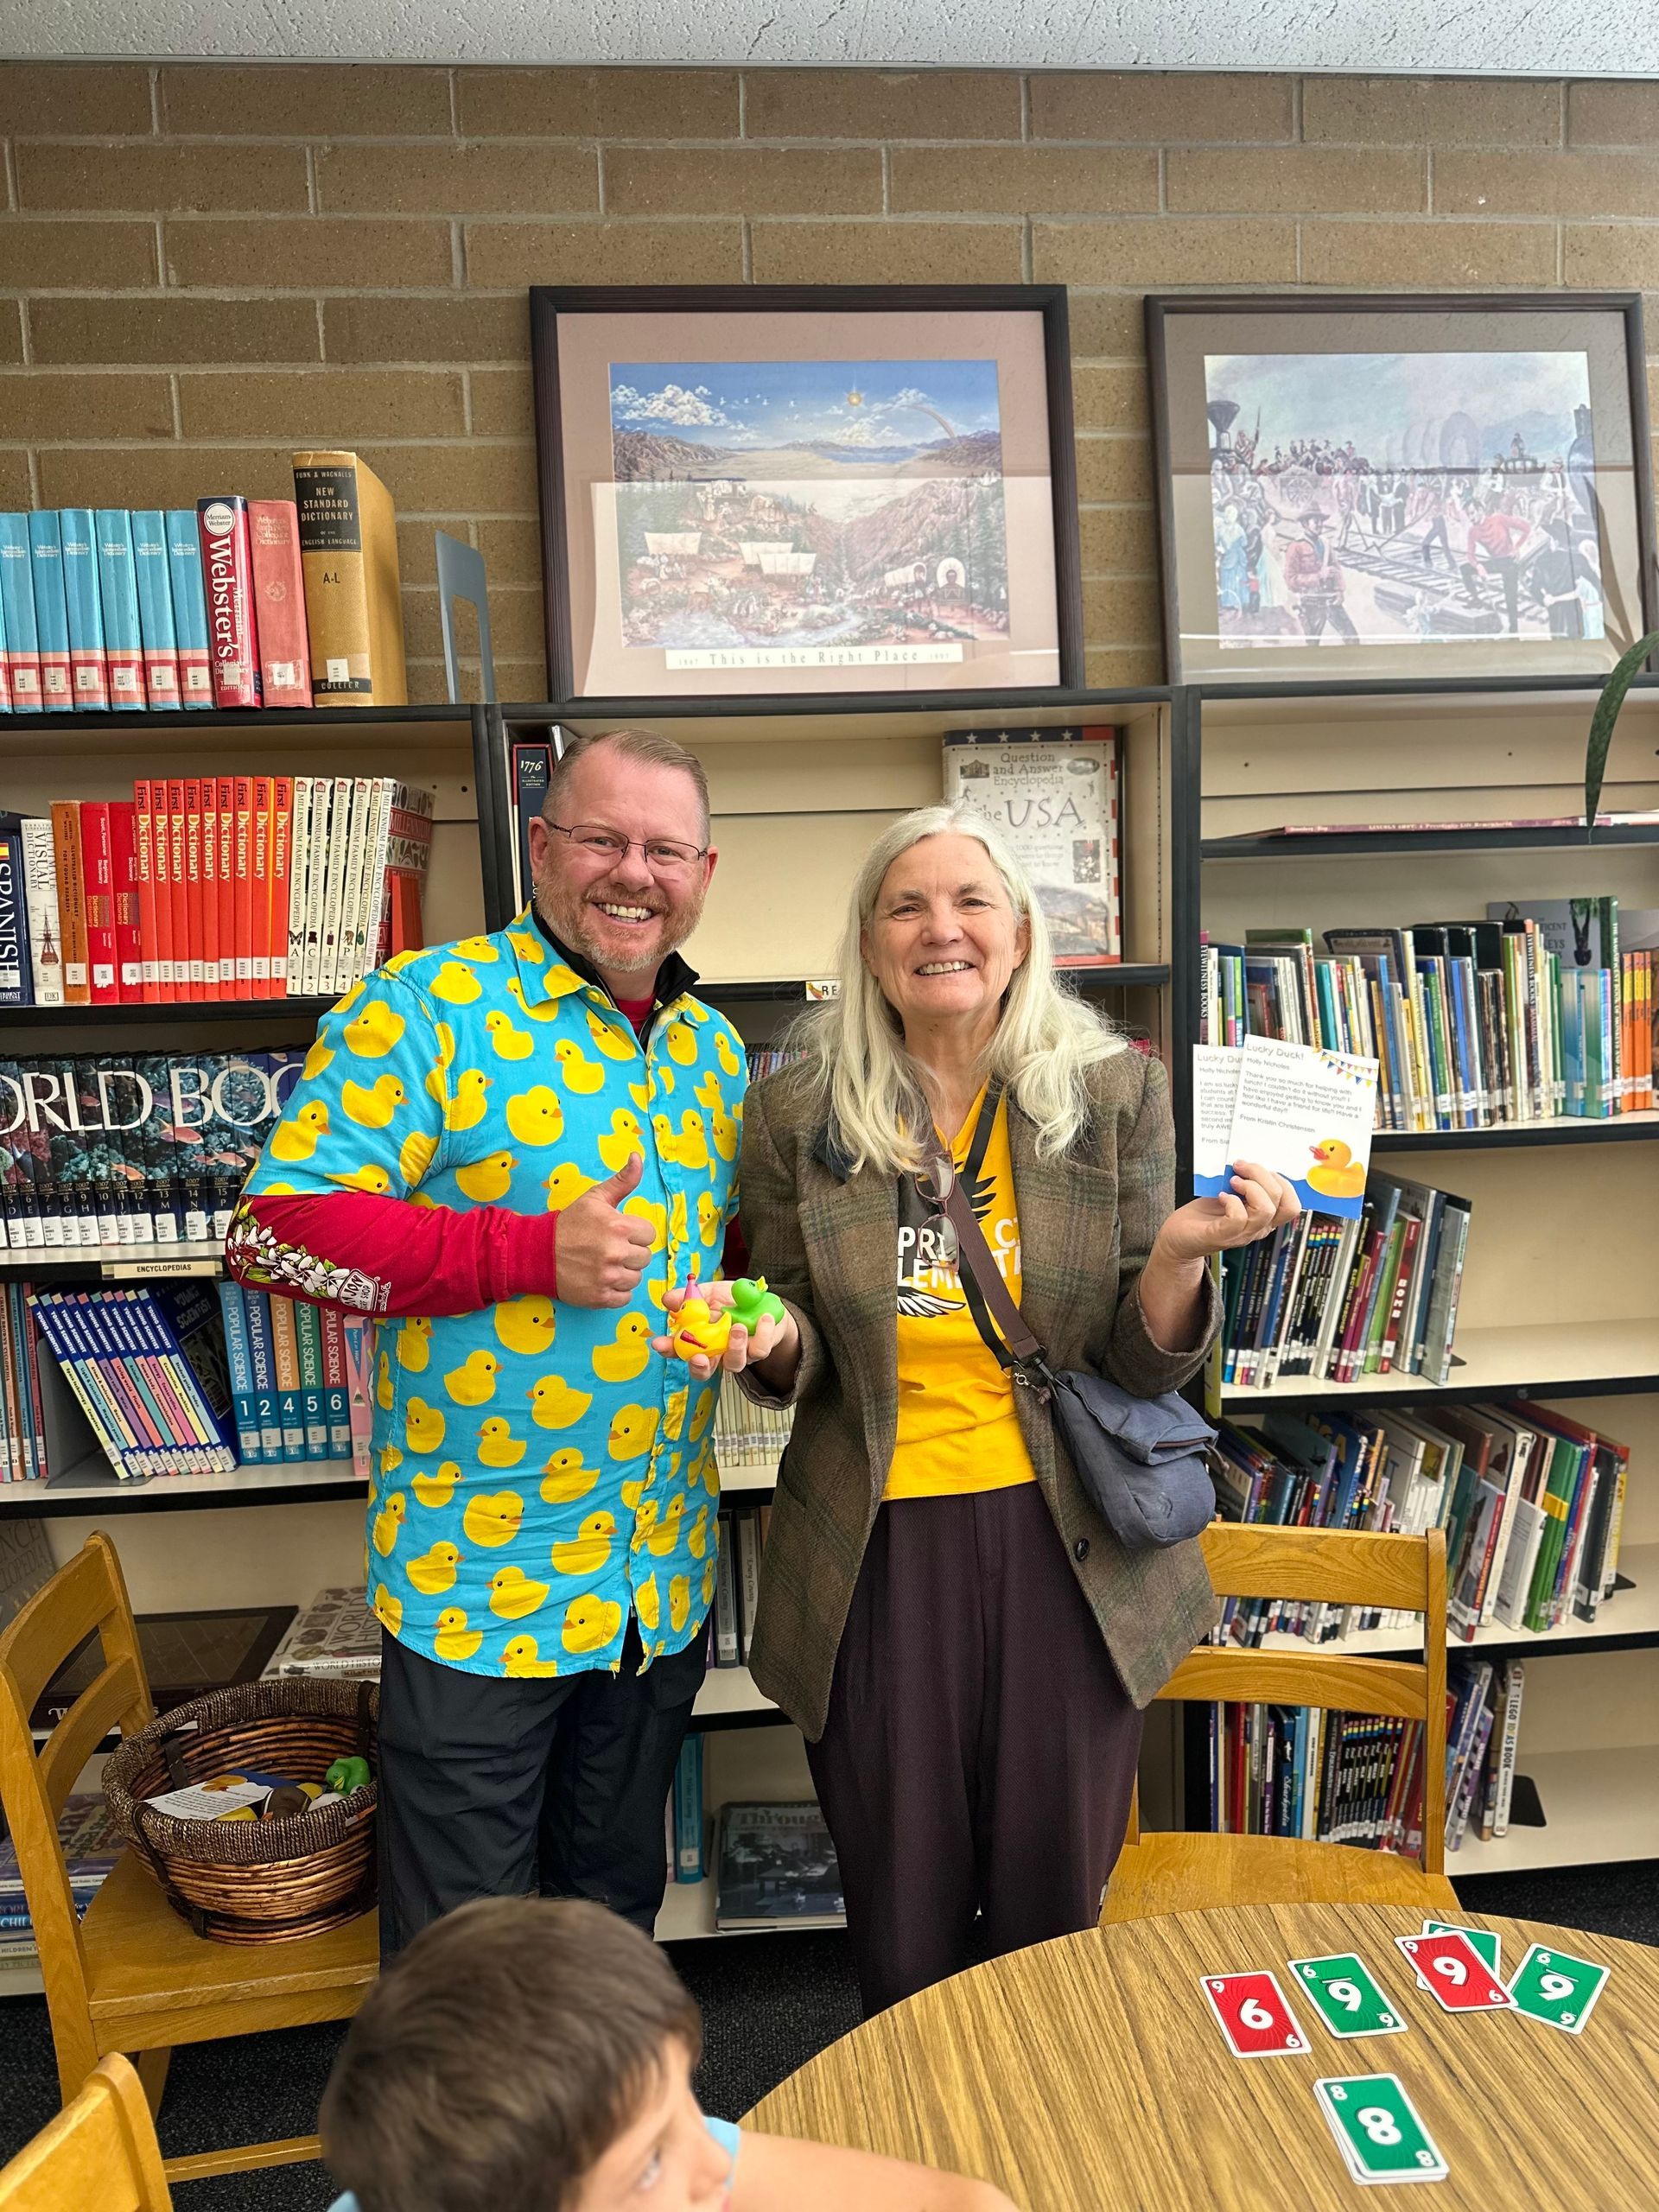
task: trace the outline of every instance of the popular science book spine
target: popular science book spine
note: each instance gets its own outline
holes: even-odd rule
[[[254,1408],[253,1373],[243,1292],[237,1284],[226,1281],[217,1285],[222,1313],[226,1353],[239,1457],[244,1465],[260,1464],[264,1459],[263,1440]]]
[[[197,513],[207,606],[213,704],[220,709],[258,708],[263,702],[263,684],[258,656],[248,505],[238,494],[198,500]]]

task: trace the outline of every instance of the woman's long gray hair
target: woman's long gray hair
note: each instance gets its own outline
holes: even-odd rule
[[[1094,1063],[1127,1047],[1105,1018],[1057,984],[1048,927],[1029,880],[994,827],[967,809],[938,805],[913,810],[893,823],[876,840],[856,880],[838,961],[840,996],[811,1009],[792,1026],[788,1042],[806,1054],[826,1112],[855,1167],[867,1163],[889,1173],[912,1172],[922,1161],[917,1135],[932,1119],[917,1065],[905,1047],[901,1022],[863,958],[862,940],[872,926],[882,884],[894,861],[920,841],[947,833],[972,837],[983,846],[1028,937],[1027,954],[1011,978],[983,1072],[999,1077],[1019,1107],[1037,1125],[1039,1155],[1052,1158],[1067,1149],[1086,1116],[1084,1071]]]

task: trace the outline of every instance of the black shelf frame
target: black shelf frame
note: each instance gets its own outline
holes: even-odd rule
[[[89,1482],[70,1475],[55,1478],[39,1486],[35,1484],[0,1484],[0,1524],[9,1518],[101,1517],[148,1512],[232,1510],[255,1506],[366,1500],[368,1480],[345,1476],[306,1485],[281,1485],[262,1480],[264,1471],[253,1466],[233,1490],[216,1491],[182,1489],[179,1478],[162,1476],[125,1481],[115,1478]]]
[[[22,1030],[79,1030],[86,1027],[160,1026],[200,1021],[223,1022],[290,1020],[313,1025],[336,1002],[333,997],[316,996],[237,1001],[176,1001],[163,1002],[81,1004],[45,1007],[35,1006],[0,1007],[0,1033]]]
[[[169,734],[201,734],[215,730],[275,732],[284,728],[318,729],[351,726],[382,727],[403,724],[475,724],[482,709],[470,702],[383,707],[229,709],[86,710],[14,712],[0,720],[0,740],[16,738],[41,739],[67,733]],[[0,751],[35,752],[38,744],[0,745]]]
[[[1471,853],[1487,851],[1599,851],[1608,848],[1659,845],[1659,823],[1601,825],[1592,834],[1582,824],[1532,828],[1496,825],[1477,830],[1414,830],[1409,826],[1294,836],[1248,835],[1203,840],[1202,856],[1205,861],[1302,861],[1330,858]]]
[[[1346,1403],[1386,1414],[1388,1408],[1476,1402],[1498,1402],[1523,1398],[1540,1402],[1580,1397],[1652,1395],[1659,1391],[1659,1372],[1649,1371],[1551,1382],[1547,1376],[1507,1384],[1450,1382],[1443,1385],[1427,1382],[1407,1388],[1375,1387],[1381,1378],[1367,1378],[1348,1384],[1327,1383],[1316,1391],[1238,1390],[1224,1386],[1220,1405],[1224,1414],[1246,1416],[1271,1404],[1339,1406]]]
[[[1546,1122],[1495,1125],[1490,1128],[1426,1132],[1379,1131],[1373,1137],[1372,1154],[1405,1154],[1583,1144],[1606,1141],[1639,1141],[1659,1138],[1659,1113],[1650,1117],[1624,1116],[1597,1119],[1565,1116]]]

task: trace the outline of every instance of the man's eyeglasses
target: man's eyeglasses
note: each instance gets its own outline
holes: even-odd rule
[[[630,850],[637,847],[653,872],[666,874],[691,871],[706,855],[709,849],[671,839],[631,840],[605,825],[581,823],[567,827],[543,818],[547,830],[569,837],[573,846],[595,860],[612,866],[620,862]]]

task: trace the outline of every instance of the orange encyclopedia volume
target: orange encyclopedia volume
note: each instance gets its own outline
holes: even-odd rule
[[[183,779],[169,779],[167,786],[169,893],[175,1001],[185,1001],[202,995],[199,988],[193,988],[187,880],[185,871],[186,836],[185,786]]]
[[[253,779],[238,774],[235,779],[235,836],[234,862],[235,921],[234,941],[236,982],[233,995],[238,999],[251,998],[253,928],[252,920],[253,872],[251,853],[253,803]]]
[[[272,779],[268,776],[256,776],[253,780],[253,819],[250,842],[251,886],[252,967],[251,997],[262,998],[270,996],[270,873],[271,853]]]
[[[186,778],[183,789],[185,816],[184,856],[186,897],[186,940],[188,950],[190,998],[196,1001],[218,995],[207,979],[203,909],[201,785],[200,778]]]
[[[235,927],[235,855],[236,787],[233,776],[219,776],[216,780],[216,803],[219,818],[218,894],[220,973],[219,995],[226,1000],[238,997]]]
[[[141,998],[145,1004],[161,1001],[159,952],[153,846],[153,827],[149,780],[145,779],[134,780],[134,859],[138,904],[141,957]]]
[[[279,998],[286,995],[289,890],[291,861],[293,779],[280,775],[272,779],[271,847],[269,876],[269,987],[266,995]]]

